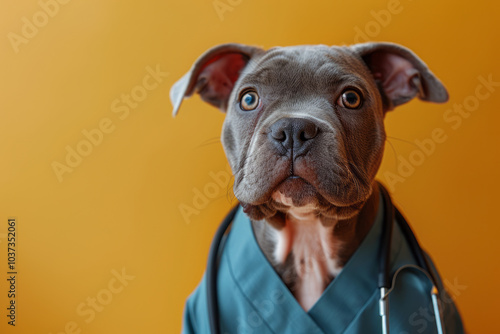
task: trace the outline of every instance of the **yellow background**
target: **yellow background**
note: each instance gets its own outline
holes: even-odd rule
[[[214,187],[210,172],[226,171],[225,157],[218,139],[224,115],[195,97],[185,102],[177,119],[172,119],[169,89],[203,51],[219,43],[238,42],[268,47],[302,44],[352,44],[361,30],[372,40],[399,42],[415,51],[447,86],[451,99],[447,105],[434,105],[412,100],[386,117],[389,142],[378,178],[386,183],[385,172],[397,173],[399,158],[408,159],[417,148],[413,141],[429,138],[433,130],[440,127],[447,137],[404,181],[395,185],[392,194],[417,232],[417,237],[438,263],[443,279],[460,286],[452,291],[470,333],[494,333],[497,326],[500,229],[498,216],[499,124],[500,86],[481,102],[455,131],[443,118],[449,108],[473,99],[480,75],[499,83],[499,4],[487,0],[465,1],[401,0],[385,1],[219,0],[231,8],[218,15],[212,1],[124,1],[70,0],[45,22],[40,15],[38,32],[15,50],[8,37],[12,33],[22,35],[23,17],[32,22],[42,6],[34,0],[0,2],[0,116],[0,333],[64,333],[65,326],[73,320],[84,333],[179,333],[184,300],[200,281],[213,232],[231,204],[226,187]],[[6,237],[8,216],[18,218],[18,292],[17,327],[7,326]],[[81,131],[94,129],[108,117],[115,127],[71,173],[65,173],[60,183],[52,167],[54,161],[65,163],[67,145],[74,149],[85,138]],[[169,73],[124,120],[111,110],[111,103],[144,82],[148,67]],[[109,283],[114,284],[112,271],[123,270],[134,277],[88,324],[76,309],[90,297],[109,297]],[[211,197],[187,222],[178,208],[193,205],[196,190],[205,191],[208,184]],[[396,1],[398,12],[377,22],[377,13],[390,10]]]

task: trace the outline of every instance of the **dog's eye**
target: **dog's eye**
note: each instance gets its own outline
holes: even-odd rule
[[[241,97],[240,101],[240,105],[241,109],[245,111],[249,111],[253,110],[257,108],[259,104],[259,98],[258,94],[254,91],[248,91]]]
[[[360,107],[362,102],[361,96],[360,95],[357,91],[352,89],[348,89],[343,92],[339,99],[337,103],[341,106],[350,109],[356,109]]]

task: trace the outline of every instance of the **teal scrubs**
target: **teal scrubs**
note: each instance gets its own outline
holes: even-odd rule
[[[307,313],[299,304],[275,271],[257,244],[249,219],[240,208],[235,217],[220,260],[217,283],[221,329],[221,333],[227,334],[240,333],[305,333],[309,334],[322,333],[381,333],[381,318],[379,314],[379,298],[380,294],[377,284],[379,268],[378,252],[383,221],[383,206],[381,201],[376,219],[367,236],[337,277],[329,285],[316,303]],[[392,238],[391,261],[392,272],[397,274],[393,282],[393,289],[389,295],[390,307],[390,332],[399,334],[412,333],[437,333],[431,298],[432,283],[424,273],[415,267],[415,261],[399,227],[395,224]],[[202,281],[188,299],[185,307],[182,333],[210,333],[206,296],[206,277]],[[435,272],[439,280],[444,324],[447,334],[459,334],[464,332],[460,316],[450,296],[444,291],[439,275]]]

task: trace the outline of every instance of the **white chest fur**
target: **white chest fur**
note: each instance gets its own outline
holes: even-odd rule
[[[338,262],[334,256],[337,253],[338,243],[334,242],[333,230],[333,226],[327,227],[323,226],[319,220],[309,208],[292,208],[287,212],[286,226],[280,230],[275,230],[275,239],[276,245],[274,254],[275,260],[279,263],[284,263],[290,252],[294,255],[294,266],[298,276],[298,280],[295,286],[293,293],[302,307],[307,311],[315,304],[332,278],[338,275],[342,268],[338,266]]]

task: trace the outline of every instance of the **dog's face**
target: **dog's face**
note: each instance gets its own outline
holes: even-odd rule
[[[325,221],[350,218],[358,212],[371,193],[371,185],[381,161],[385,141],[384,118],[386,112],[416,96],[428,101],[443,102],[447,100],[446,90],[427,68],[412,52],[397,45],[368,43],[347,47],[307,46],[276,48],[266,51],[256,48],[232,44],[220,46],[210,50],[197,61],[190,72],[173,87],[171,95],[176,112],[183,98],[197,91],[206,102],[218,107],[227,113],[222,132],[222,143],[234,174],[234,192],[249,216],[255,219],[270,219],[291,207],[304,207],[312,210]]]

